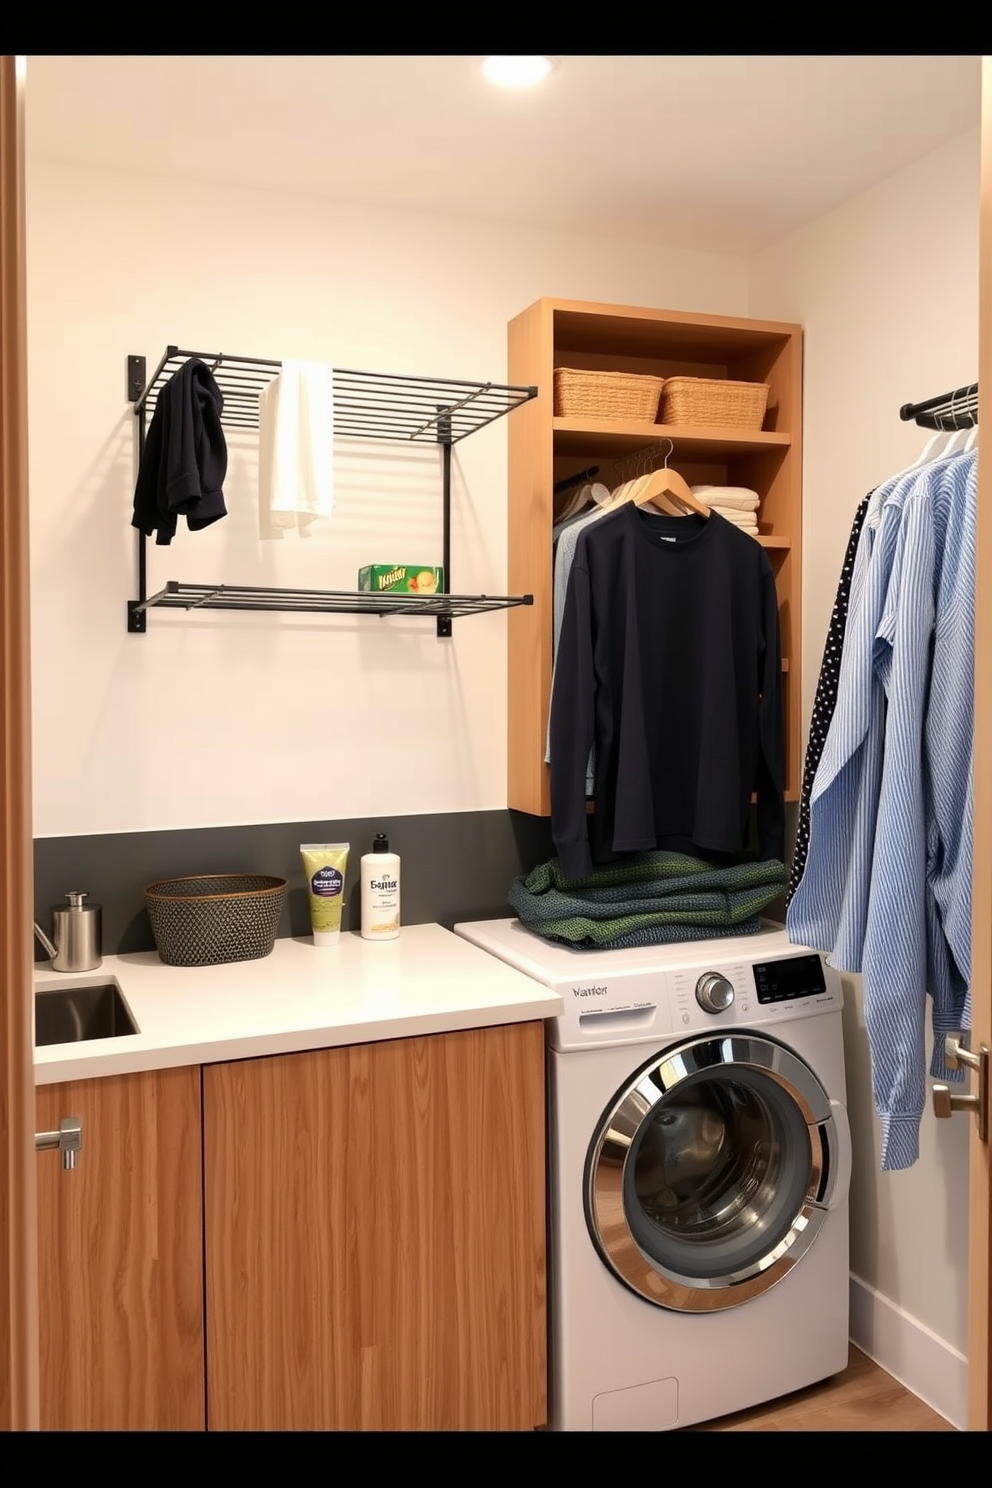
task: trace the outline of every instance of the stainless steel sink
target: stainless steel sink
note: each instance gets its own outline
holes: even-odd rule
[[[35,991],[35,1047],[137,1034],[139,1029],[116,983],[107,982],[98,984],[43,988]]]

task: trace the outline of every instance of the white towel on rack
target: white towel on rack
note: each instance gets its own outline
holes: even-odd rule
[[[262,539],[281,538],[285,530],[297,529],[302,537],[315,519],[330,516],[334,505],[333,466],[333,367],[322,363],[283,361],[280,373],[259,395],[259,528]]]

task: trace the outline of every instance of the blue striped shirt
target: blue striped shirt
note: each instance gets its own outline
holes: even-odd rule
[[[927,992],[931,995],[934,1047],[931,1074],[961,1080],[943,1064],[943,1035],[969,1023],[976,456],[964,454],[888,481],[872,498],[856,559],[836,708],[811,793],[810,844],[805,872],[786,913],[790,939],[826,950],[831,965],[863,974],[865,1019],[872,1059],[873,1093],[881,1121],[883,1170],[909,1167],[918,1157],[918,1132],[926,1097],[924,1040]]]

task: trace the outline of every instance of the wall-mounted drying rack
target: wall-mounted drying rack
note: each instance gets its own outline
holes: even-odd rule
[[[951,431],[958,429],[974,427],[978,424],[979,406],[979,385],[975,383],[915,404],[904,404],[900,410],[900,418],[904,421],[914,421],[920,426],[936,431]]]
[[[440,444],[442,451],[442,561],[445,584],[450,585],[451,450],[454,444],[535,397],[538,387],[333,369],[334,438]],[[194,584],[170,581],[156,594],[147,593],[147,537],[138,531],[138,598],[127,603],[127,626],[129,633],[144,634],[148,609],[209,609],[393,615],[428,615],[436,617],[437,636],[450,637],[452,618],[531,604],[534,596],[464,596],[445,591],[426,596],[270,588],[223,584]],[[277,360],[190,351],[170,345],[149,380],[144,356],[132,355],[127,360],[127,394],[138,420],[139,458],[143,455],[148,424],[162,389],[183,363],[194,356],[208,365],[224,398],[221,423],[232,428],[258,428],[258,395],[280,372],[282,363]]]

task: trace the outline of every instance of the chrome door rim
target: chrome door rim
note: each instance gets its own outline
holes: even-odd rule
[[[584,1200],[588,1230],[605,1264],[623,1283],[652,1304],[679,1311],[713,1311],[735,1306],[763,1293],[784,1277],[809,1249],[824,1223],[836,1176],[834,1121],[828,1096],[810,1069],[791,1050],[769,1037],[743,1033],[698,1035],[652,1058],[634,1073],[601,1117],[587,1157]],[[624,1205],[624,1173],[637,1133],[658,1103],[687,1079],[736,1067],[751,1070],[775,1083],[799,1107],[810,1141],[810,1169],[804,1197],[786,1233],[759,1259],[737,1271],[709,1279],[686,1276],[644,1255],[635,1238]]]

